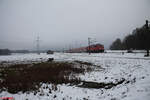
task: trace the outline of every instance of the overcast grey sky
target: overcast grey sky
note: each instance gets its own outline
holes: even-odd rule
[[[68,48],[70,44],[71,47],[87,45],[87,38],[90,37],[95,38],[100,43],[104,44],[107,49],[111,43],[117,38],[122,38],[126,35],[132,32],[132,30],[145,24],[146,19],[150,20],[150,0],[0,0],[0,48],[19,49],[29,49],[31,50],[36,48],[36,38],[39,34],[40,38],[40,48],[45,49],[51,49]]]

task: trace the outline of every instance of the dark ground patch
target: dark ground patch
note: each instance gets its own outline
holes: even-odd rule
[[[102,88],[109,89],[118,85],[122,84],[124,81],[125,83],[125,79],[124,78],[119,81],[114,83],[112,82],[107,83],[101,82],[102,83],[94,82],[82,81],[82,84],[80,85],[78,85],[78,87],[87,88],[93,88],[97,89]]]
[[[92,66],[97,67],[101,67],[101,66],[93,64],[93,63],[83,61],[77,60],[73,61],[82,65]]]
[[[11,65],[8,67],[6,67],[0,66],[0,92],[4,91],[8,91],[10,93],[26,92],[30,92],[34,91],[34,93],[37,93],[39,88],[41,87],[43,83],[50,84],[52,84],[57,87],[57,84],[65,84],[74,85],[78,87],[85,88],[93,88],[97,89],[102,88],[109,89],[113,87],[123,83],[125,80],[126,79],[121,79],[121,80],[114,83],[113,82],[105,83],[89,82],[80,80],[77,76],[79,75],[77,74],[83,74],[86,72],[92,71],[93,65],[92,63],[76,61],[74,62],[58,62],[52,61],[54,62],[42,62],[38,63],[22,64]]]
[[[84,71],[85,69],[80,68],[76,68],[74,64],[73,63],[63,62],[42,62],[44,63],[28,64],[20,64],[14,65],[7,67],[0,67],[0,80],[1,78],[0,85],[0,91],[7,91],[11,93],[16,93],[20,91],[24,92],[29,91],[36,91],[42,84],[43,83],[62,84],[63,83],[67,84],[68,83],[79,83],[80,79],[75,77],[70,78],[68,77],[72,74],[75,74],[84,73]]]

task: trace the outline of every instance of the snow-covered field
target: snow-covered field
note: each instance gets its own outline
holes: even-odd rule
[[[76,60],[90,62],[100,66],[104,69],[102,70],[95,70],[91,72],[85,73],[85,75],[79,75],[79,76],[82,80],[96,82],[100,83],[101,82],[115,82],[119,80],[124,79],[127,81],[110,89],[106,89],[102,88],[100,89],[86,88],[82,88],[74,86],[64,85],[66,84],[58,85],[57,88],[59,88],[55,91],[52,91],[52,93],[49,93],[45,86],[52,87],[52,85],[50,84],[43,84],[38,94],[34,95],[34,93],[23,93],[11,94],[7,92],[4,92],[0,93],[0,97],[13,97],[17,100],[150,100],[150,57],[144,57],[144,53],[123,53],[125,54],[119,53],[101,53],[88,55],[87,53],[56,53],[52,55],[42,54],[39,55],[35,54],[15,54],[7,56],[0,56],[0,62],[3,63],[3,62],[8,63],[14,63],[25,62],[25,63],[37,61],[45,61],[49,58],[53,57],[57,61],[72,61]]]

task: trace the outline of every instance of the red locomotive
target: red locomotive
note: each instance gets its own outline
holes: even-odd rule
[[[65,51],[68,53],[80,53],[84,52],[97,53],[104,52],[104,46],[101,44],[93,44],[95,45],[91,45],[86,47],[76,48]]]
[[[96,53],[104,52],[104,46],[101,44],[94,44],[96,45],[91,45],[87,47],[86,46],[87,52]]]

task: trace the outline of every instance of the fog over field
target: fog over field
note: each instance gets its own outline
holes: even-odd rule
[[[122,38],[126,35],[132,32],[132,30],[145,24],[145,20],[150,18],[150,0],[0,0],[0,48],[19,49],[27,49],[32,50],[36,48],[36,39],[39,34],[40,40],[40,49],[56,49],[69,48],[69,46],[74,47],[84,46],[87,45],[87,38],[89,37],[96,38],[97,42],[104,44],[105,48],[108,48],[111,43],[118,37]]]
[[[0,100],[76,100],[150,100],[150,48],[150,0],[0,0]]]

